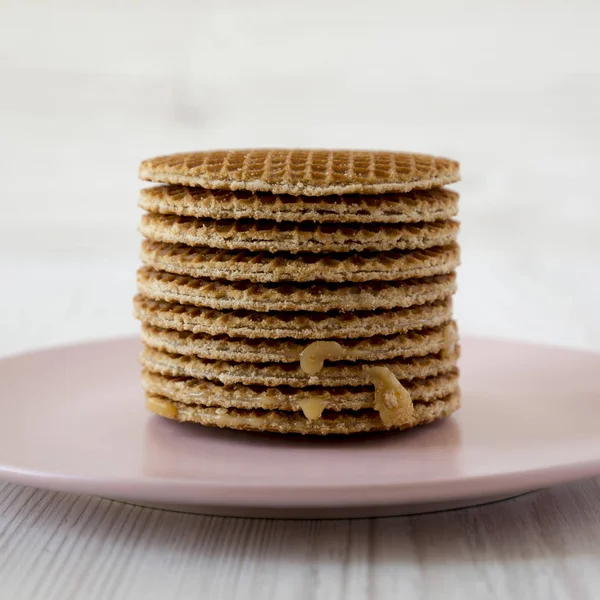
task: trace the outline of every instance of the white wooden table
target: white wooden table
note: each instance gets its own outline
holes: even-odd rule
[[[2,532],[0,551],[0,597],[9,599],[38,598],[48,600],[124,598],[157,599],[193,598],[354,600],[369,598],[444,598],[593,599],[598,598],[598,567],[600,518],[598,482],[589,482],[530,495],[484,507],[405,518],[344,521],[269,521],[196,516],[145,509],[104,500],[76,497],[7,485],[0,489]]]
[[[159,153],[196,148],[266,145],[380,147],[447,154],[462,160],[463,263],[457,309],[462,331],[600,349],[598,260],[600,256],[600,189],[597,184],[600,155],[600,4],[593,0],[566,3],[508,0],[494,7],[474,0],[410,2],[303,2],[290,6],[274,1],[213,3],[148,1],[143,3],[0,2],[0,356],[53,344],[136,332],[130,306],[137,258],[136,167],[140,159]],[[552,489],[494,505],[440,514],[368,521],[286,522],[223,519],[163,512],[0,483],[0,599],[45,599],[321,598],[332,599],[442,598],[593,599],[600,597],[600,490],[597,480]]]

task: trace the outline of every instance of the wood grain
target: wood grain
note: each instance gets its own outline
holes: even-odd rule
[[[0,486],[0,589],[2,598],[51,600],[125,598],[176,600],[194,597],[261,600],[281,598],[339,600],[415,598],[433,599],[596,599],[600,584],[599,557],[600,549],[600,479],[572,484],[485,506],[427,515],[370,520],[310,521],[277,521],[208,517],[153,510],[101,499],[46,492],[10,484]]]

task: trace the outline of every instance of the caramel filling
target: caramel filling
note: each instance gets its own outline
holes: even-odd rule
[[[177,419],[178,412],[175,406],[171,403],[167,401],[160,399],[156,397],[147,397],[146,401],[146,405],[147,409],[154,413],[166,418],[173,419]]]
[[[339,359],[344,357],[345,353],[344,349],[339,343],[331,341],[317,341],[312,343],[303,350],[300,355],[300,365],[302,370],[309,375],[314,375],[320,372],[324,365],[325,359]]]
[[[365,369],[365,375],[368,382],[374,384],[374,407],[379,413],[382,421],[386,427],[399,426],[409,423],[413,417],[414,407],[409,393],[401,384],[388,367],[376,366]],[[339,343],[330,341],[316,341],[309,345],[300,355],[300,364],[303,371],[309,375],[314,375],[320,372],[326,359],[342,359],[348,354]],[[315,420],[321,417],[324,407],[322,401],[317,398],[311,398],[297,402],[307,419]],[[453,348],[456,341],[456,329],[450,325],[444,332],[444,351],[453,352]]]
[[[413,417],[414,407],[409,392],[403,387],[389,368],[381,366],[366,368],[366,374],[367,380],[375,386],[374,397],[374,408],[379,412],[381,420],[386,427],[399,426],[410,422]]]
[[[298,403],[305,417],[309,420],[316,420],[320,418],[322,414],[324,407],[323,403],[320,399],[316,398],[309,398],[307,399],[299,400]]]
[[[451,321],[444,330],[443,339],[443,347],[441,351],[441,356],[444,358],[450,358],[455,354],[457,341],[458,341],[458,332],[455,323]]]

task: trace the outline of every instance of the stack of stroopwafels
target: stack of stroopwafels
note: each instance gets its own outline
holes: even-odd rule
[[[141,190],[140,206],[148,211],[141,221],[143,267],[139,270],[135,314],[142,322],[142,378],[149,409],[165,417],[227,428],[322,435],[409,428],[448,416],[459,407],[457,328],[452,320],[452,296],[456,287],[455,270],[459,263],[457,210],[458,194],[442,187],[459,179],[458,163],[447,159],[407,153],[325,150],[238,150],[178,154],[143,161],[140,178],[162,184]]]

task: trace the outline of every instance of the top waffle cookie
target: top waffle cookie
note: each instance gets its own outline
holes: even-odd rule
[[[427,189],[444,186],[459,180],[459,164],[449,159],[420,154],[375,151],[257,149],[182,153],[143,160],[138,173],[142,179],[159,183],[180,184],[188,186],[199,186],[209,189],[244,190],[296,195],[315,196],[338,194],[375,194],[393,192],[407,192],[417,189]]]

